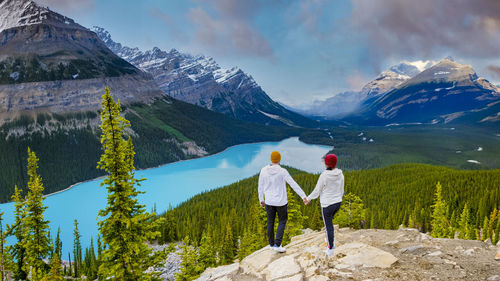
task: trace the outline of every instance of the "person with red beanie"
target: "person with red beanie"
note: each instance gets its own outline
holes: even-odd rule
[[[329,256],[333,255],[334,247],[334,236],[333,217],[340,208],[344,191],[344,177],[341,169],[336,168],[338,159],[336,155],[332,154],[327,154],[324,159],[326,170],[322,172],[312,193],[307,198],[307,203],[313,199],[316,199],[319,195],[322,211],[322,217],[326,230],[328,247],[324,252]]]

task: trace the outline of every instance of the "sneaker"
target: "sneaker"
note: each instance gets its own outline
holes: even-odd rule
[[[286,248],[285,248],[280,245],[281,246],[276,246],[275,250],[280,253],[284,253],[286,252]]]
[[[272,250],[276,251],[277,246],[275,245],[270,246],[272,245],[269,246],[270,250]]]
[[[330,249],[328,249],[328,248],[324,251],[326,255],[330,257],[332,256],[334,252],[334,248]]]

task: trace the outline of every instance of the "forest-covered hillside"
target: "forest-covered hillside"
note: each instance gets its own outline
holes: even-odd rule
[[[358,196],[363,201],[365,212],[358,217],[358,224],[352,227],[395,229],[401,224],[419,229],[424,232],[430,232],[437,182],[443,186],[442,194],[447,208],[447,218],[454,229],[458,229],[465,204],[470,215],[466,218],[471,227],[478,230],[484,227],[485,218],[492,224],[489,228],[498,235],[500,225],[497,218],[489,219],[496,208],[500,207],[500,170],[459,170],[443,167],[420,164],[401,164],[379,169],[345,172],[345,192]],[[220,243],[229,224],[235,238],[242,236],[254,217],[259,217],[258,224],[264,227],[264,211],[258,207],[257,186],[258,175],[227,186],[197,195],[163,215],[167,218],[163,227],[163,241],[181,239],[187,236],[196,243],[200,242],[203,232],[214,238],[215,244]],[[319,200],[315,200],[308,206],[304,206],[295,192],[291,201],[289,197],[289,210],[294,208],[290,204],[296,204],[304,218],[301,227],[306,228],[319,229],[323,226],[319,209]],[[291,174],[308,195],[311,192],[319,176],[291,169]],[[485,238],[484,234],[479,231],[477,235]],[[356,201],[351,196],[351,204]]]

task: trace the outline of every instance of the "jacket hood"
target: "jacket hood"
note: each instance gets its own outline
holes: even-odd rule
[[[332,170],[326,170],[326,173],[325,174],[330,177],[337,177],[341,175],[342,175],[342,170],[341,170],[337,168],[336,168]]]
[[[271,175],[274,175],[280,173],[282,168],[281,167],[280,165],[271,165],[267,168],[267,172]]]

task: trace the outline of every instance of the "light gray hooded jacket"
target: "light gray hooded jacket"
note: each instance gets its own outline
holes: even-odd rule
[[[310,201],[320,196],[320,203],[323,208],[342,201],[342,199],[344,192],[344,177],[341,169],[336,168],[332,170],[326,170],[322,172],[319,178],[316,186],[311,194],[306,198]]]

